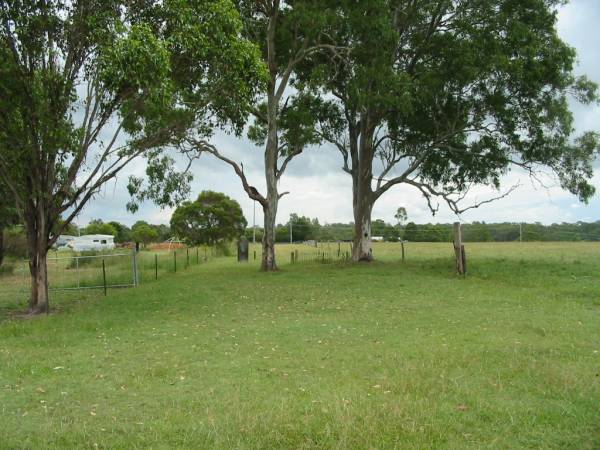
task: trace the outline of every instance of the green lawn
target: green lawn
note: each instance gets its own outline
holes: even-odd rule
[[[226,257],[173,273],[134,289],[112,290],[106,298],[97,291],[54,294],[55,315],[26,321],[12,316],[0,308],[0,376],[0,448],[351,448],[600,448],[600,244],[585,243],[468,244],[469,274],[465,280],[454,275],[451,244],[408,244],[406,264],[398,261],[399,245],[376,245],[375,254],[382,260],[370,265],[289,263],[292,247],[280,246],[281,273],[259,274],[255,260],[243,266]]]

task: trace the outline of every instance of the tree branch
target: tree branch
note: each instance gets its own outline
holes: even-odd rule
[[[220,154],[216,148],[211,144],[205,141],[190,138],[187,141],[190,146],[200,154],[204,153],[208,153],[231,166],[240,179],[245,191],[250,198],[259,202],[264,208],[268,208],[268,203],[266,198],[259,193],[257,189],[249,184],[246,176],[243,170],[243,165],[239,165],[234,161]]]

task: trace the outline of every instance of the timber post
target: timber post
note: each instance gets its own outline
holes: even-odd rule
[[[453,235],[454,237],[453,242],[455,254],[456,262],[456,268],[459,275],[466,275],[466,256],[464,246],[462,243],[461,228],[459,221],[453,224]]]

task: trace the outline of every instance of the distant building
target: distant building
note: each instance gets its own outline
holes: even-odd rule
[[[114,240],[114,236],[110,235],[85,235],[83,236],[77,237],[67,243],[68,247],[77,252],[85,251],[110,250],[115,248]]]
[[[382,242],[384,241],[384,237],[382,236],[372,236],[371,239],[373,242]]]

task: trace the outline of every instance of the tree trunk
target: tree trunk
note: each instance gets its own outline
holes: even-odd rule
[[[261,271],[276,271],[277,269],[275,254],[275,231],[276,211],[270,208],[266,208],[264,211],[264,233],[262,243],[262,256]],[[275,202],[275,208],[278,206]]]
[[[48,279],[47,266],[48,240],[49,233],[46,219],[43,208],[38,207],[36,211],[28,215],[29,219],[26,224],[28,241],[29,265],[31,281],[31,285],[29,305],[29,313],[34,314],[49,313]]]
[[[354,224],[353,255],[353,261],[357,262],[362,261],[372,261],[373,257],[371,243],[371,217],[373,202],[370,181],[370,176],[368,180],[362,179],[353,180],[353,200]]]
[[[355,228],[354,232],[353,247],[353,261],[357,262],[362,261],[371,262],[373,258],[371,243],[371,214],[375,199],[372,187],[373,171],[373,138],[374,128],[369,125],[369,120],[367,116],[363,116],[362,122],[362,129],[356,145],[356,155],[352,161],[353,197],[353,207]]]
[[[0,227],[0,266],[2,265],[4,257],[4,227]]]
[[[29,313],[34,314],[49,313],[48,279],[47,274],[47,251],[38,254],[30,259],[29,265],[31,277],[31,293],[29,305]]]
[[[276,271],[277,267],[275,255],[275,228],[279,196],[277,184],[277,168],[278,142],[276,122],[273,120],[269,125],[269,135],[267,141],[265,152],[265,175],[267,187],[267,207],[263,207],[264,217],[264,225],[263,248],[261,271]]]

